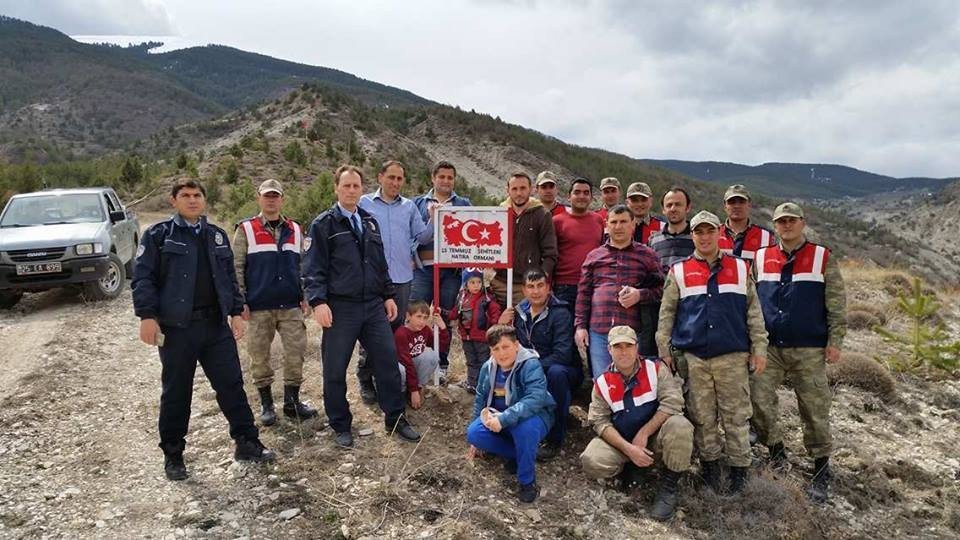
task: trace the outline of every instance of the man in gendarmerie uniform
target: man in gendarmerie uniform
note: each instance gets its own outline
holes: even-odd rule
[[[162,367],[161,376],[162,387],[158,427],[161,447],[165,456],[165,474],[169,480],[185,480],[188,476],[183,457],[190,414],[194,377],[198,360],[216,394],[218,405],[230,424],[230,436],[237,442],[234,456],[237,461],[271,461],[276,456],[261,444],[243,386],[242,374],[236,343],[244,334],[244,322],[241,317],[244,301],[237,284],[232,253],[226,232],[207,221],[205,215],[205,191],[200,183],[190,179],[177,181],[172,188],[170,201],[177,213],[172,217],[150,227],[143,236],[136,256],[132,286],[135,315],[141,319],[139,335],[144,343],[158,347]]]
[[[283,368],[284,388],[283,414],[289,418],[302,420],[317,417],[317,411],[300,400],[300,389],[303,379],[302,371],[307,343],[304,317],[309,314],[309,306],[303,298],[301,278],[301,255],[303,234],[300,224],[282,215],[281,211],[284,200],[282,186],[277,180],[267,179],[258,187],[257,200],[260,213],[239,223],[234,235],[233,244],[236,253],[235,266],[238,282],[246,300],[243,317],[249,324],[247,335],[247,350],[250,357],[250,372],[261,399],[261,423],[267,426],[275,424],[277,420],[271,388],[274,374],[270,359],[271,345],[276,335],[280,334],[284,356]]]
[[[753,270],[757,283],[757,291],[769,336],[769,362],[765,372],[751,376],[751,397],[753,404],[753,424],[758,433],[759,441],[767,446],[774,466],[781,469],[787,461],[779,419],[777,389],[784,380],[788,379],[797,396],[798,407],[803,426],[803,442],[809,456],[814,459],[814,477],[806,493],[815,503],[823,503],[827,499],[830,478],[829,457],[832,451],[832,439],[830,429],[830,409],[832,397],[826,374],[826,363],[840,362],[842,342],[846,331],[844,282],[838,266],[829,249],[806,240],[804,213],[798,205],[788,202],[778,206],[773,214],[774,225],[780,239],[778,245],[762,248],[757,253]]]
[[[722,251],[744,259],[752,262],[758,249],[775,244],[774,235],[770,230],[751,221],[752,202],[749,191],[742,184],[734,184],[727,189],[724,196],[724,207],[728,217],[720,229],[719,247]]]

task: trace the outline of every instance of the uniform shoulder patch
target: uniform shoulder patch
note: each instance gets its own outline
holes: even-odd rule
[[[138,248],[136,252],[135,258],[139,258],[144,254],[145,250],[145,246],[142,242],[138,247]]]
[[[308,236],[306,236],[303,240],[303,249],[304,251],[308,251],[312,245],[312,237]]]
[[[224,238],[222,233],[218,231],[215,234],[214,240],[216,245],[219,246],[223,245],[224,241]]]

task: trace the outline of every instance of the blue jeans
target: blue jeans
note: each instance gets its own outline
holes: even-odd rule
[[[440,272],[440,298],[439,307],[446,313],[453,309],[461,287],[461,275],[460,270],[452,268],[442,268]],[[409,295],[410,301],[423,300],[429,304],[433,303],[433,267],[429,266],[422,269],[415,269]],[[440,369],[447,369],[449,363],[448,358],[449,348],[440,351]],[[444,321],[449,325],[449,317],[444,315]]]
[[[589,330],[589,345],[592,377],[595,379],[608,369],[612,359],[608,349],[608,335],[605,333],[599,333]]]
[[[549,366],[545,371],[548,391],[555,401],[557,405],[554,424],[547,436],[548,443],[560,445],[565,437],[570,404],[572,399],[572,390],[580,385],[583,381],[583,371],[580,366],[576,367],[556,363]]]
[[[517,477],[520,485],[529,485],[535,481],[535,462],[537,449],[542,439],[546,436],[547,428],[543,421],[537,416],[532,416],[521,421],[512,427],[503,429],[498,433],[491,431],[483,425],[481,420],[478,416],[468,427],[466,437],[468,442],[478,449],[504,458],[508,460],[516,460],[517,466]]]

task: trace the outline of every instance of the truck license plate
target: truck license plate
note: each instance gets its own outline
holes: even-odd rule
[[[16,271],[17,275],[25,275],[51,273],[57,273],[62,271],[61,262],[50,262],[48,263],[18,264],[16,267]]]

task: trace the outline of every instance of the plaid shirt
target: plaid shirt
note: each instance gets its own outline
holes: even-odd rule
[[[587,256],[583,264],[575,308],[575,326],[599,333],[607,333],[613,326],[628,325],[640,332],[640,304],[654,304],[659,302],[662,295],[664,277],[658,255],[652,249],[637,242],[632,242],[630,246],[620,249],[614,247],[608,242],[591,251]],[[629,308],[622,307],[619,302],[619,292],[625,285],[640,289],[640,303]]]

